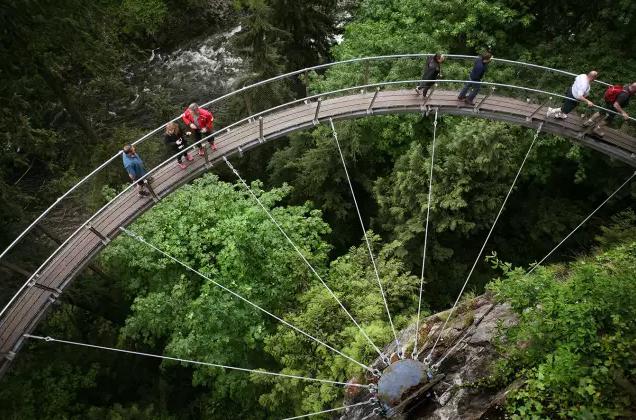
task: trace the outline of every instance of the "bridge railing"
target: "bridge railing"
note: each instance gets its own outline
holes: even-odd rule
[[[238,123],[255,114],[272,108],[290,106],[296,98],[308,97],[312,101],[324,95],[333,96],[350,93],[352,89],[372,89],[378,86],[394,88],[413,87],[421,75],[423,63],[428,54],[399,55],[359,58],[317,66],[293,72],[239,88],[202,105],[215,113],[215,127],[218,131]],[[127,176],[122,166],[120,150],[113,150],[114,155],[84,177],[53,203],[10,244],[0,256],[0,265],[14,273],[8,281],[14,285],[13,291],[21,291],[26,287],[27,281],[43,264],[43,255],[52,256],[59,245],[76,233],[90,220],[90,216],[127,184]],[[539,103],[552,101],[556,107],[575,75],[564,71],[526,63],[499,59],[494,59],[484,81],[496,81],[501,84],[497,87],[510,96]],[[131,143],[136,146],[148,169],[157,167],[168,156],[161,136],[167,122]],[[442,69],[445,89],[459,89],[467,77],[475,57],[462,55],[448,55]],[[0,317],[10,305],[12,294],[0,297],[0,305],[4,305]],[[534,90],[509,87],[508,84],[529,84]],[[595,94],[602,94],[605,88],[599,81],[594,88]],[[180,120],[179,115],[171,121]],[[195,152],[193,144],[190,149]]]

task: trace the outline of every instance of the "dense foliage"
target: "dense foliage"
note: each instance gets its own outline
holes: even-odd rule
[[[470,0],[385,0],[299,2],[284,0],[103,0],[95,2],[28,0],[0,4],[0,75],[2,156],[0,167],[0,243],[6,243],[46,204],[120,147],[183,108],[164,87],[143,91],[144,82],[126,76],[131,66],[142,66],[151,50],[171,48],[240,23],[232,44],[245,63],[244,72],[234,81],[236,87],[299,68],[361,56],[435,51],[472,54],[491,48],[496,56],[539,63],[578,72],[597,67],[604,80],[626,82],[636,71],[632,39],[635,3],[615,1]],[[368,364],[377,354],[241,184],[222,171],[193,182],[159,203],[130,229],[207,277],[202,277],[130,237],[122,236],[112,243],[92,271],[87,270],[61,298],[63,303],[40,328],[42,333],[73,340],[204,361],[340,381],[364,378],[360,368],[213,285],[216,281],[356,359]],[[619,227],[607,227],[610,216],[630,206],[636,190],[626,188],[549,259],[558,264],[524,277],[522,268],[542,257],[630,174],[632,170],[561,138],[541,134],[485,252],[499,255],[493,267],[480,260],[468,289],[478,292],[503,268],[506,278],[490,284],[490,290],[513,304],[523,322],[508,332],[501,348],[507,356],[492,383],[502,387],[519,378],[525,382],[509,399],[508,412],[516,416],[600,418],[625,415],[634,404],[634,317],[635,217],[621,212]],[[0,388],[0,418],[278,418],[334,407],[343,400],[340,387],[74,348],[36,342],[23,351]],[[331,131],[326,125],[260,147],[235,164],[257,194],[315,269],[380,347],[392,338],[374,272]],[[336,127],[396,328],[406,327],[416,313],[432,146],[432,115],[391,115],[337,123]],[[454,301],[535,132],[479,119],[439,116],[423,309],[442,310]],[[219,124],[306,94],[371,82],[418,76],[422,65],[414,60],[391,60],[371,67],[354,63],[256,89],[215,113]],[[549,79],[492,65],[487,78],[562,92],[570,79]],[[84,213],[103,201],[102,190],[91,186],[74,196],[76,208],[67,208],[48,222],[64,233],[76,213]],[[11,256],[29,270],[52,245],[39,236],[27,253]],[[127,180],[119,168],[102,179],[111,193]],[[445,74],[464,79],[469,64],[447,63]],[[148,141],[143,156],[161,156],[162,144]],[[15,269],[0,290],[5,295],[15,289]],[[600,231],[598,256],[575,258],[593,247]]]
[[[584,257],[572,264],[540,268],[529,276],[520,268],[513,269],[508,265],[495,262],[504,272],[504,277],[493,282],[488,288],[499,298],[510,302],[520,318],[519,324],[506,330],[501,350],[505,356],[498,364],[493,382],[506,383],[520,377],[524,382],[510,395],[508,410],[516,418],[613,418],[627,416],[636,404],[636,389],[633,380],[635,374],[636,316],[636,243],[633,239],[590,257]],[[619,228],[613,227],[611,232],[617,232]]]

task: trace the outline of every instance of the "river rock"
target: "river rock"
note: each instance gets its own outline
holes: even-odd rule
[[[482,295],[460,305],[449,320],[431,357],[431,364],[439,364],[437,373],[444,374],[444,378],[407,407],[407,412],[397,413],[390,418],[403,419],[490,419],[503,417],[501,407],[508,392],[520,385],[516,382],[507,388],[497,390],[487,389],[476,386],[479,380],[488,377],[493,362],[500,356],[492,342],[500,327],[515,325],[519,321],[508,304],[495,302],[491,295]],[[418,353],[418,359],[424,361],[431,351],[433,344],[450,312],[446,311],[429,317],[420,322],[420,346],[425,343]],[[341,420],[379,419],[383,417],[373,413],[374,405],[363,405],[346,410],[341,416]],[[406,356],[411,355],[415,331],[414,324],[401,331],[398,340],[406,346]],[[351,404],[367,400],[371,396],[365,389],[349,395],[345,403]],[[392,343],[383,349],[386,354],[396,353],[396,345]],[[383,369],[383,363],[378,358],[372,366]]]

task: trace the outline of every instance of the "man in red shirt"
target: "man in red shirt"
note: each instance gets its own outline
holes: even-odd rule
[[[193,134],[196,142],[200,140],[205,136],[212,134],[214,117],[212,113],[204,109],[199,107],[197,103],[193,103],[183,112],[182,119],[188,128],[187,135]],[[214,142],[214,137],[210,137],[208,140],[211,149],[215,151],[217,148]],[[204,155],[203,144],[200,144],[198,153],[201,157]]]

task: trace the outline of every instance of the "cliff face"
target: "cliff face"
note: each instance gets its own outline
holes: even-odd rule
[[[499,407],[509,389],[504,389],[497,391],[481,389],[470,385],[489,375],[489,368],[498,355],[493,343],[499,325],[507,326],[515,324],[517,320],[509,305],[494,302],[490,296],[482,295],[459,306],[446,326],[433,354],[430,355],[431,364],[439,363],[433,382],[438,382],[429,389],[415,396],[411,402],[392,418],[411,419],[419,418],[434,419],[482,419],[503,417]],[[420,323],[418,360],[423,361],[429,354],[449,313],[448,311],[428,317]],[[375,405],[364,405],[348,409],[340,419],[354,420],[383,418],[373,412]],[[406,356],[411,356],[415,331],[415,324],[400,332],[400,341],[407,344]],[[365,401],[370,397],[366,391],[349,393],[347,404]],[[395,342],[384,349],[385,354],[395,353]],[[380,360],[376,360],[373,366],[381,369],[385,366]],[[418,390],[414,388],[413,393],[417,394]]]

